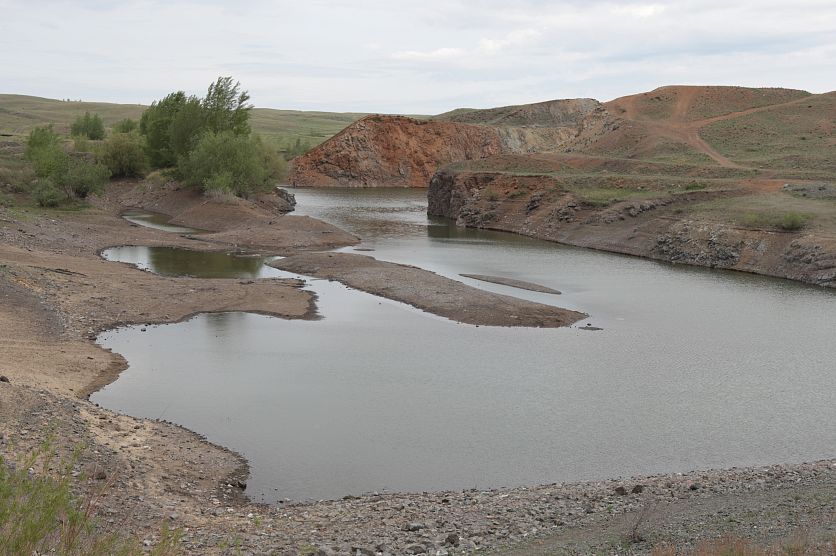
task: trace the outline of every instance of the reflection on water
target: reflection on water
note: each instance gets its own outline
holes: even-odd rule
[[[263,264],[265,259],[262,257],[238,255],[220,252],[204,252],[168,247],[122,246],[107,249],[101,254],[106,260],[129,263],[143,269],[167,276],[187,276],[203,278],[265,278],[281,275],[278,271]]]
[[[171,218],[169,216],[140,209],[131,209],[123,213],[122,217],[128,221],[135,224],[167,232],[180,233],[198,233],[203,230],[188,227],[175,225],[170,223]]]
[[[833,339],[836,292],[758,276],[673,265],[567,247],[507,234],[462,230],[426,218],[420,191],[313,191],[297,189],[298,211],[321,217],[362,236],[378,258],[417,265],[456,278],[461,272],[518,278],[564,291],[561,297],[469,280],[475,287],[582,310],[603,332],[463,326],[328,281],[310,280],[322,321],[285,320],[249,314],[203,315],[181,324],[147,327],[146,333],[130,327],[102,334],[100,343],[126,356],[131,366],[118,380],[93,396],[95,402],[133,414],[173,420],[245,455],[251,463],[250,493],[257,499],[328,498],[382,489],[411,490],[505,486],[717,467],[803,461],[833,456],[836,439],[835,343]]]

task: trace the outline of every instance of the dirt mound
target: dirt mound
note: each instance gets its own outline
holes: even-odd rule
[[[366,117],[348,127],[334,137],[295,160],[289,179],[292,185],[325,187],[354,186],[426,187],[437,167],[454,161],[481,158],[498,154],[502,151],[502,142],[497,130],[487,127],[441,121],[425,121],[399,116],[376,116]]]
[[[601,103],[593,99],[566,99],[564,100],[554,100],[531,104],[484,109],[459,109],[436,116],[434,119],[463,123],[500,126],[576,127],[579,122],[594,113],[604,111]]]
[[[807,91],[778,88],[753,88],[726,86],[664,86],[649,92],[622,97],[603,104],[613,115],[638,120],[657,120],[698,121],[761,107],[785,103],[803,98],[810,95]]]

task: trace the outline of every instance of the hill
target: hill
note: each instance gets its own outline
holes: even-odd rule
[[[59,133],[68,133],[70,125],[78,115],[83,115],[86,111],[99,114],[107,127],[127,117],[138,121],[146,106],[138,104],[124,104],[93,102],[65,101],[24,95],[0,94],[0,135],[23,135],[36,126],[53,123]],[[313,146],[322,142],[365,115],[360,113],[345,113],[317,112],[255,108],[251,114],[251,124],[254,130],[284,146],[298,139]]]

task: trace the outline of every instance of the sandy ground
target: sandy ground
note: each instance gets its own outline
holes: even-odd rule
[[[308,253],[286,257],[270,264],[276,268],[301,274],[339,281],[351,287],[377,295],[403,302],[434,314],[467,324],[499,326],[554,327],[566,326],[588,316],[582,313],[481,290],[416,267],[380,261],[368,256],[344,253]]]
[[[173,245],[201,249],[244,247],[285,254],[355,243],[357,239],[321,222],[279,214],[268,206],[208,203],[175,189],[170,207],[157,190],[142,191],[130,184],[109,192],[94,209],[78,212],[0,210],[0,371],[11,383],[0,382],[0,453],[11,460],[40,443],[51,432],[63,454],[82,447],[76,466],[80,491],[95,497],[100,527],[136,536],[154,546],[163,521],[181,529],[186,554],[441,554],[516,546],[514,554],[567,552],[644,553],[661,541],[691,547],[697,540],[730,532],[750,536],[767,545],[797,530],[821,544],[835,537],[836,461],[644,478],[624,482],[629,493],[636,484],[644,485],[642,494],[618,494],[619,481],[492,490],[431,493],[371,494],[357,498],[271,507],[250,503],[242,493],[248,471],[245,459],[173,424],[118,415],[87,402],[86,395],[117,377],[126,361],[92,342],[98,331],[125,323],[173,322],[202,311],[256,311],[286,318],[311,318],[316,301],[293,280],[203,280],[159,277],[127,265],[102,261],[97,252],[111,245]],[[183,224],[217,231],[204,240],[133,226],[116,215],[126,206],[167,209]],[[648,525],[639,542],[624,541],[637,519]],[[650,508],[659,518],[647,518]]]

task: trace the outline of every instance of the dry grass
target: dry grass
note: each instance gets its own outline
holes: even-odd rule
[[[759,546],[748,539],[732,536],[728,536],[718,539],[701,542],[694,550],[679,550],[675,547],[668,545],[656,547],[651,552],[652,556],[798,556],[836,556],[836,537],[827,543],[817,543],[812,541],[806,533],[799,532],[778,543],[768,547]]]

